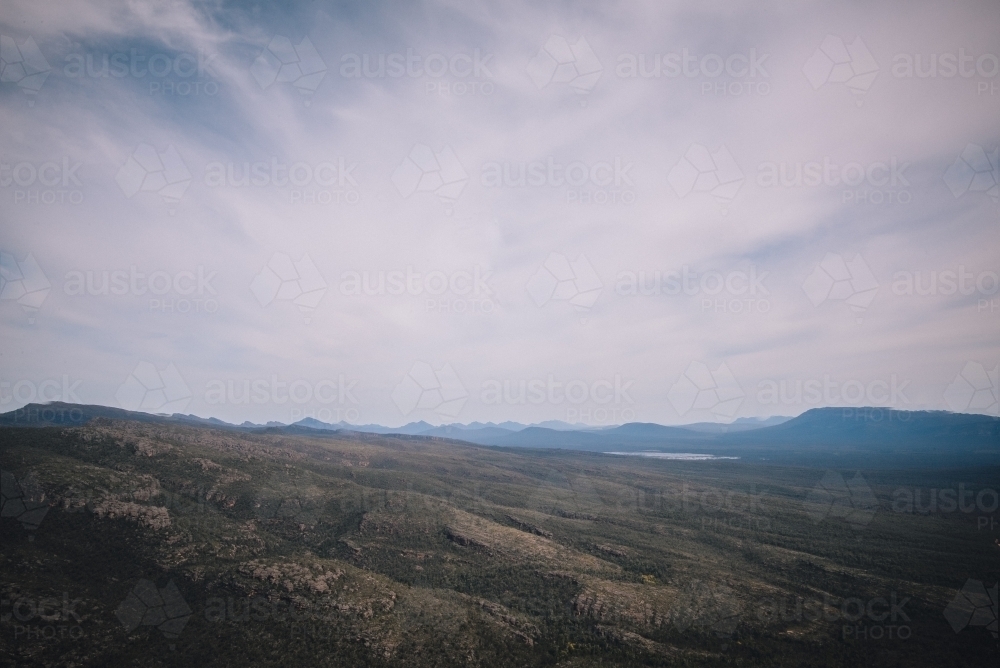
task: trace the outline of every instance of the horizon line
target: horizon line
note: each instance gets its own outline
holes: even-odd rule
[[[1000,416],[978,413],[953,411],[942,409],[903,409],[875,406],[817,406],[806,409],[795,415],[747,416],[736,417],[728,422],[704,420],[675,424],[668,424],[646,421],[636,421],[608,424],[589,424],[581,422],[573,423],[557,419],[550,419],[529,423],[525,423],[510,419],[497,421],[473,420],[465,423],[457,422],[435,424],[423,419],[413,420],[397,426],[384,425],[376,422],[359,423],[339,422],[324,422],[311,416],[306,416],[294,422],[287,423],[275,420],[258,423],[246,420],[240,423],[227,421],[214,416],[205,417],[191,413],[160,413],[130,409],[102,404],[89,404],[58,401],[43,402],[31,402],[0,414],[4,416],[33,407],[42,408],[56,406],[93,407],[165,418],[178,418],[214,422],[233,427],[271,427],[310,426],[299,424],[307,420],[312,420],[321,424],[350,431],[352,427],[377,427],[389,430],[395,430],[422,423],[428,425],[430,429],[449,427],[467,427],[473,423],[505,429],[498,425],[509,422],[528,428],[545,428],[544,423],[559,423],[577,429],[566,429],[561,431],[579,431],[587,429],[610,429],[629,425],[644,424],[662,427],[682,428],[697,425],[709,425],[730,426],[741,420],[765,421],[776,418],[783,418],[787,421],[800,417],[806,413],[816,410],[886,411],[890,413],[943,413],[1000,419]]]

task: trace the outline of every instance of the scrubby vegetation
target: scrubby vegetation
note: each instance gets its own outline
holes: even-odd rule
[[[997,512],[991,526],[980,526],[984,512],[903,512],[892,507],[896,489],[997,488],[998,469],[947,472],[864,471],[874,501],[853,515],[804,503],[824,471],[737,462],[677,462],[564,451],[502,450],[437,439],[231,430],[99,418],[77,428],[0,428],[0,465],[50,507],[37,529],[11,516],[0,521],[2,594],[0,660],[9,665],[263,666],[624,665],[842,666],[994,665],[997,642],[981,625],[954,632],[942,612],[968,578],[995,583],[1000,569]],[[141,597],[143,580],[154,584],[162,603]],[[138,613],[123,605],[132,591],[145,607]],[[170,598],[171,581],[184,601]]]

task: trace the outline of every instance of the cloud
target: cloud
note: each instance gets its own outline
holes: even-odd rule
[[[0,82],[0,104],[9,133],[0,163],[3,251],[18,262],[33,258],[50,284],[30,324],[9,299],[0,328],[6,346],[20,352],[5,361],[5,379],[80,378],[80,398],[110,405],[140,359],[173,364],[188,388],[186,411],[238,421],[291,420],[289,405],[208,404],[204,389],[210,380],[355,378],[362,420],[395,424],[404,418],[392,395],[413,360],[448,360],[465,384],[462,420],[506,420],[479,400],[480,383],[493,378],[632,378],[637,420],[685,421],[663,394],[697,359],[730,369],[745,395],[717,418],[808,409],[759,403],[755,389],[762,380],[835,377],[839,382],[910,378],[911,409],[961,406],[969,388],[952,386],[968,361],[995,367],[996,293],[898,295],[892,287],[897,272],[941,277],[943,271],[996,272],[996,111],[974,77],[900,78],[893,74],[894,54],[990,53],[988,2],[946,7],[922,1],[901,15],[896,6],[831,8],[816,15],[746,3],[693,11],[679,4],[590,4],[572,11],[521,2],[505,5],[434,3],[387,13],[369,6],[347,15],[333,7],[242,8],[189,2],[51,5],[17,0],[6,5],[0,29],[21,55],[2,58],[12,74]],[[347,271],[404,275],[403,289],[348,297],[338,289]],[[739,277],[715,290],[712,275],[750,274],[767,272],[767,294],[742,292]],[[32,61],[37,83],[44,71],[28,39],[50,68],[42,84],[26,96],[15,63]],[[490,272],[491,312],[463,281],[478,269]],[[437,295],[404,287],[408,270],[445,286]],[[79,184],[64,185],[51,169],[65,159],[79,164]],[[565,419],[559,408],[530,406],[521,419]],[[91,278],[83,294],[67,294],[66,275],[73,270]],[[118,54],[130,62],[125,76],[95,74]],[[502,185],[488,188],[481,179],[486,163],[501,165]],[[633,297],[617,292],[620,274],[643,276]],[[152,278],[158,293],[130,286],[133,273]],[[764,163],[776,165],[777,186],[759,183]],[[622,76],[622,56],[635,56],[636,77]],[[615,162],[632,165],[628,181],[615,182]],[[345,55],[361,64],[358,77],[343,74]],[[80,55],[82,75],[66,74],[70,55]],[[208,165],[221,165],[222,184],[207,179]],[[676,294],[665,291],[671,271],[682,277]],[[892,183],[894,159],[909,184]],[[565,316],[570,305],[586,309],[586,319]],[[198,270],[216,277],[198,292]],[[658,271],[663,290],[648,293]],[[451,419],[429,408],[426,419]],[[684,288],[684,270],[699,277]]]

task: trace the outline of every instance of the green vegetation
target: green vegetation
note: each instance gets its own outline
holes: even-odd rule
[[[36,530],[6,516],[0,523],[2,595],[0,659],[8,665],[263,666],[631,665],[836,666],[993,665],[997,642],[981,625],[955,632],[941,613],[969,577],[992,585],[1000,574],[997,512],[893,512],[892,503],[897,489],[997,488],[998,468],[940,472],[862,471],[878,505],[847,513],[804,503],[825,471],[731,461],[679,462],[556,450],[503,450],[439,439],[233,430],[98,418],[79,428],[0,428],[0,468],[37,485],[51,508]],[[157,615],[136,616],[120,606],[144,579],[163,591],[173,582],[187,607],[166,615],[187,618],[177,635],[166,633]],[[879,620],[895,600],[900,612]]]

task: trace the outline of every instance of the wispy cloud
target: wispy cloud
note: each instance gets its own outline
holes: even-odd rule
[[[15,3],[0,11],[4,66],[0,96],[5,122],[0,141],[0,205],[5,223],[0,250],[20,262],[31,253],[52,287],[31,319],[2,287],[1,407],[20,406],[49,379],[81,380],[71,399],[109,404],[140,362],[176,369],[192,393],[186,411],[240,421],[316,417],[367,422],[442,421],[432,408],[400,413],[391,393],[416,364],[451,368],[468,395],[456,420],[680,421],[714,418],[709,409],[678,414],[667,394],[692,363],[729,369],[745,395],[736,415],[793,414],[816,405],[886,402],[898,408],[949,408],[943,392],[969,362],[996,366],[999,313],[996,189],[1000,84],[996,16],[989,3],[853,6],[750,3],[693,9],[680,3],[558,5],[465,3],[378,4],[347,8],[332,4],[248,10],[221,3]],[[803,285],[829,254],[866,265],[879,288],[862,310],[845,298],[813,299]],[[293,293],[300,274],[281,276],[283,293],[262,301],[251,286],[276,255],[309,262],[326,288],[304,315]],[[584,308],[570,297],[534,300],[528,283],[551,255],[585,261],[601,284],[566,278],[561,289],[597,294]],[[481,388],[522,382],[589,388],[584,399],[489,403]],[[17,84],[30,37],[51,70],[38,90]],[[976,187],[954,188],[944,174],[971,144]],[[590,391],[616,380],[630,389],[604,403]],[[836,388],[812,401],[793,388],[814,381]],[[265,388],[240,404],[243,385]],[[234,391],[220,399],[208,391],[218,383]],[[784,386],[775,401],[763,390]]]

